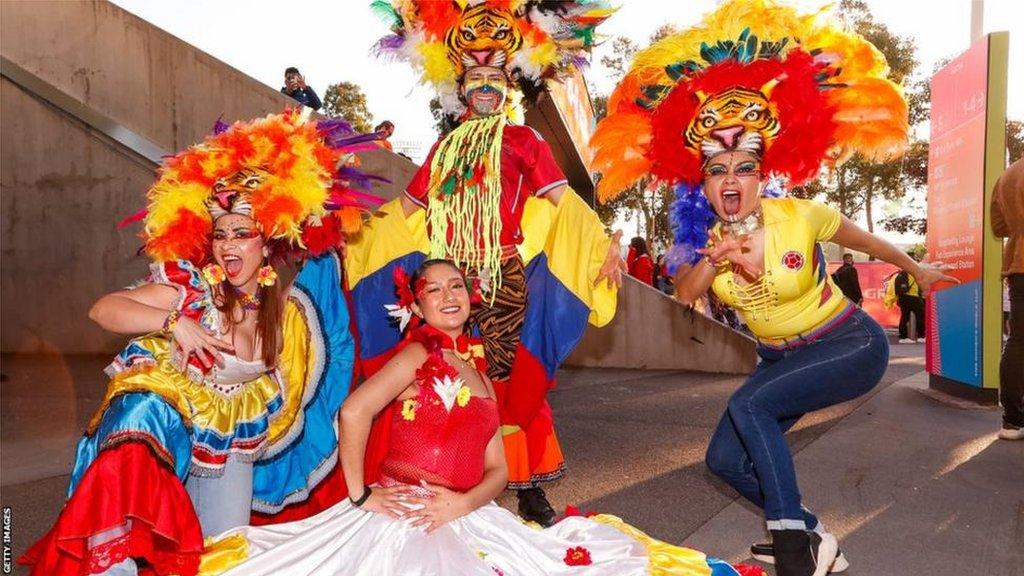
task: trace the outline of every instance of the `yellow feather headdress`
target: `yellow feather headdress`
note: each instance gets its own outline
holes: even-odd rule
[[[762,156],[762,169],[796,183],[815,177],[822,164],[835,165],[857,151],[872,160],[898,156],[905,150],[908,130],[907,105],[900,86],[887,79],[889,70],[883,55],[862,36],[835,26],[821,13],[800,15],[794,8],[769,0],[729,0],[691,29],[667,37],[636,55],[630,69],[608,100],[608,116],[599,124],[592,139],[595,169],[603,175],[597,189],[600,200],[608,200],[648,175],[666,183],[700,183],[703,158],[720,150],[749,149]]]

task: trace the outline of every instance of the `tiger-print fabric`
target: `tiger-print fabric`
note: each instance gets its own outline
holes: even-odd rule
[[[520,256],[516,255],[504,260],[501,265],[501,284],[492,303],[489,294],[485,294],[481,302],[474,304],[471,312],[470,323],[479,329],[488,366],[488,376],[493,380],[505,380],[509,378],[513,361],[519,344],[524,323],[528,297],[524,265]],[[467,276],[477,275],[476,269],[464,270]]]
[[[465,9],[456,25],[451,27],[445,37],[445,44],[449,54],[460,74],[467,68],[486,65],[501,68],[505,67],[510,56],[522,47],[523,37],[512,15],[507,11],[490,7],[485,2]]]

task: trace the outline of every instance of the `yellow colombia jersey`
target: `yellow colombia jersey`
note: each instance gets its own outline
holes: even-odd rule
[[[733,273],[726,267],[720,268],[712,284],[715,294],[724,302],[737,310],[756,337],[769,342],[774,342],[793,339],[819,328],[842,313],[849,304],[828,273],[819,242],[830,240],[839,228],[842,220],[839,211],[818,202],[794,198],[766,199],[761,200],[765,228],[764,274],[756,283],[744,285],[735,283]]]

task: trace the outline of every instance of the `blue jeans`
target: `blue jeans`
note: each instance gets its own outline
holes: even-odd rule
[[[802,505],[792,457],[784,435],[804,414],[856,398],[868,392],[879,382],[887,367],[889,350],[885,333],[875,321],[859,309],[840,324],[810,343],[784,350],[759,347],[760,362],[747,380],[733,395],[708,447],[706,463],[710,470],[730,485],[753,504],[764,510],[769,530],[792,529],[816,529],[819,525],[817,518]]]
[[[224,466],[222,475],[218,477],[203,477],[192,474],[186,479],[185,486],[201,525],[203,537],[214,536],[235,527],[248,525],[252,506],[253,480],[253,463],[239,461],[231,455]]]

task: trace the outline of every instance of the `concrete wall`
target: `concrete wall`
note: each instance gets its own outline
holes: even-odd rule
[[[567,363],[574,366],[643,369],[695,370],[707,372],[746,373],[751,372],[756,362],[755,341],[699,313],[692,313],[675,300],[628,276],[619,292],[618,308],[614,320],[603,328],[590,328]]]
[[[2,84],[0,171],[2,175],[0,246],[3,259],[0,348],[4,352],[60,351],[66,353],[111,352],[124,340],[97,329],[85,316],[90,305],[97,297],[140,278],[145,273],[146,259],[137,256],[139,224],[119,232],[115,223],[144,206],[144,193],[153,180],[153,165],[5,78]],[[0,52],[6,58],[71,98],[172,153],[204,138],[219,117],[229,122],[278,112],[296,103],[278,92],[112,4],[100,0],[33,1],[3,0],[0,4]],[[393,180],[373,192],[391,198],[411,179],[417,165],[384,150],[363,155],[364,169]]]
[[[0,309],[3,315],[0,336],[4,352],[91,352],[112,350],[119,338],[100,329],[85,318],[89,306],[99,295],[125,285],[145,275],[147,261],[134,255],[140,242],[133,232],[116,230],[117,219],[138,207],[141,194],[153,180],[151,165],[119,149],[116,145],[45,104],[4,78],[0,84],[0,115],[3,119],[0,182],[0,256],[4,272],[0,278]]]

